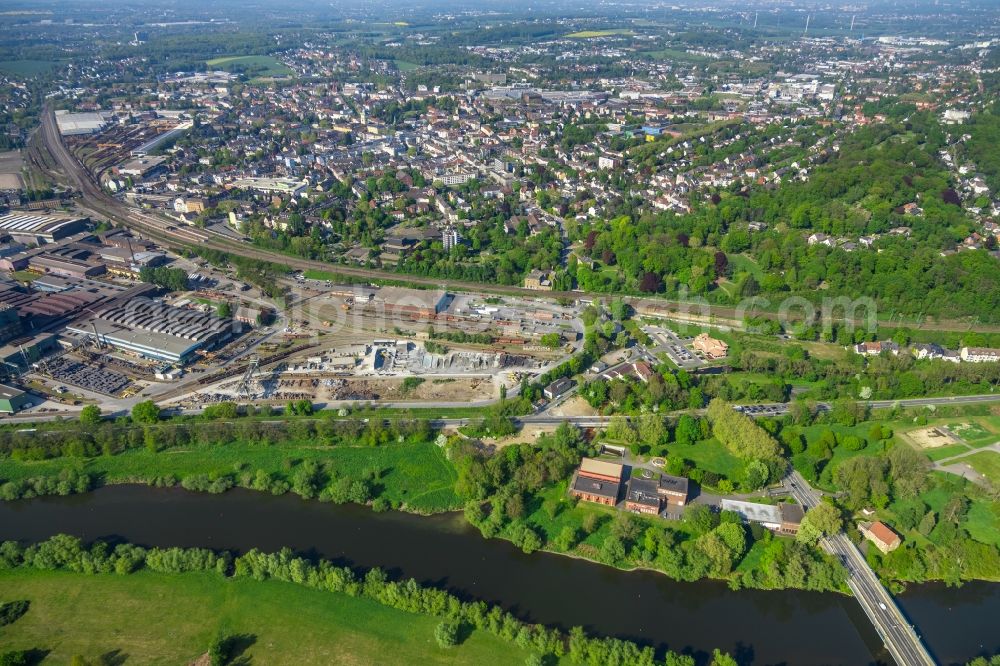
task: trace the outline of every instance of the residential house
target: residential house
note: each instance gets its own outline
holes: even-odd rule
[[[934,343],[928,344],[916,344],[911,347],[911,351],[916,359],[923,360],[928,360],[939,359],[957,363],[961,360],[959,353],[954,351],[945,349]]]
[[[854,345],[854,351],[858,354],[868,356],[877,356],[884,352],[888,352],[894,355],[898,355],[899,351],[899,345],[892,341],[876,341],[872,342],[864,342]]]
[[[875,545],[882,553],[886,554],[897,548],[901,545],[901,539],[899,535],[888,526],[880,521],[864,522],[859,523],[859,529],[864,537]]]
[[[975,347],[962,347],[960,351],[960,356],[962,361],[974,363],[991,362],[1000,362],[1000,349]]]
[[[534,290],[552,291],[553,287],[551,274],[536,269],[529,272],[524,279],[524,288]]]

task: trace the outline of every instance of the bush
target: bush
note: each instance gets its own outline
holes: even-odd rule
[[[33,662],[32,657],[32,651],[24,650],[17,650],[0,653],[0,666],[27,666]]]
[[[458,627],[457,623],[444,621],[438,624],[434,632],[435,639],[440,647],[445,648],[449,648],[458,644]]]
[[[16,621],[28,611],[31,602],[25,600],[17,600],[0,604],[0,626],[5,626],[11,624]]]

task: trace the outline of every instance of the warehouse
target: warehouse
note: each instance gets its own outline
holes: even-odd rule
[[[89,278],[105,274],[107,269],[105,265],[100,263],[88,263],[74,258],[58,256],[53,254],[42,254],[32,257],[29,261],[29,268],[39,272],[73,278]]]
[[[85,230],[90,221],[88,217],[79,217],[31,212],[11,212],[0,216],[0,233],[8,235],[16,241],[31,244],[51,243],[65,238],[71,235]]]
[[[182,308],[177,308],[145,299],[136,299],[125,304],[108,308],[99,312],[96,316],[79,321],[67,327],[68,331],[92,339],[96,338],[99,343],[122,349],[149,358],[176,363],[186,362],[198,351],[223,342],[242,331],[242,325],[230,319],[223,319],[210,314]]]
[[[97,133],[104,129],[108,123],[106,113],[96,112],[73,113],[63,110],[56,110],[55,115],[56,121],[60,134],[64,136],[84,135]]]
[[[31,401],[27,393],[19,389],[6,385],[0,384],[0,413],[5,413],[12,414],[32,405]]]
[[[451,299],[449,294],[441,290],[430,290],[424,291],[412,289],[389,287],[383,287],[375,293],[373,301],[376,306],[381,306],[397,314],[404,314],[408,313],[425,318],[430,318],[446,309]]]

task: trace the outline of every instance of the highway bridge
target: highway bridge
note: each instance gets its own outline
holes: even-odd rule
[[[844,533],[825,538],[822,543],[824,550],[838,558],[848,572],[848,585],[883,641],[888,651],[899,666],[932,666],[936,663],[917,633],[886,588],[881,583],[859,550]],[[814,507],[821,501],[819,495],[797,471],[792,471],[786,479],[785,484],[793,497],[806,509]]]

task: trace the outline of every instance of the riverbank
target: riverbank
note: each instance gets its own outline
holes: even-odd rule
[[[329,593],[279,581],[229,580],[210,573],[167,574],[144,571],[127,576],[99,575],[25,569],[0,572],[4,599],[27,599],[31,603],[28,614],[3,630],[2,651],[35,649],[48,650],[46,662],[68,664],[74,655],[81,655],[96,663],[100,655],[113,654],[144,664],[184,664],[204,653],[217,633],[244,635],[249,643],[242,655],[260,664],[292,663],[306,665],[369,663],[473,664],[523,664],[528,652],[481,631],[473,631],[461,645],[446,650],[437,646],[433,633],[439,619],[386,608],[370,600]]]
[[[86,494],[0,503],[0,540],[15,539],[27,544],[44,540],[57,533],[72,534],[88,541],[112,537],[148,547],[203,547],[243,554],[254,548],[272,552],[286,546],[299,553],[364,570],[375,566],[392,573],[393,579],[413,578],[421,584],[447,590],[465,600],[495,603],[523,620],[567,630],[583,625],[589,632],[633,640],[658,649],[708,654],[717,647],[734,653],[752,647],[761,663],[830,664],[868,663],[881,645],[856,602],[851,597],[789,590],[770,592],[751,590],[733,591],[719,581],[676,582],[659,573],[644,571],[628,572],[578,559],[544,553],[525,554],[503,539],[485,539],[456,514],[441,514],[425,517],[390,511],[376,514],[364,506],[307,501],[290,494],[280,496],[235,489],[219,495],[141,486],[108,486]]]
[[[329,500],[377,504],[378,510],[391,508],[423,514],[460,509],[461,505],[453,489],[457,476],[441,448],[430,442],[406,442],[383,446],[309,446],[292,443],[259,444],[236,441],[225,444],[187,446],[155,451],[146,448],[130,449],[117,454],[82,458],[64,457],[33,461],[29,460],[0,459],[0,497],[11,500],[23,495],[5,484],[30,484],[32,479],[57,476],[65,470],[90,475],[93,484],[106,485],[137,483],[158,486],[183,485],[189,489],[220,492],[236,485],[278,495],[290,491],[306,498],[321,497],[324,490],[330,489]]]
[[[241,554],[255,548],[272,552],[286,546],[299,553],[363,571],[375,566],[390,573],[391,580],[414,579],[422,585],[446,590],[466,601],[484,601],[512,612],[521,620],[567,630],[583,625],[590,633],[627,639],[658,649],[690,653],[702,663],[716,646],[733,654],[753,654],[753,663],[792,663],[798,666],[873,663],[885,658],[879,639],[854,599],[843,595],[800,591],[731,590],[720,581],[676,582],[659,573],[644,570],[628,572],[578,559],[538,552],[527,555],[503,539],[485,539],[456,514],[417,516],[399,512],[374,513],[366,507],[307,501],[290,494],[279,496],[237,489],[218,495],[140,486],[110,486],[81,495],[0,503],[0,539],[34,543],[58,533],[74,534],[88,541],[111,538],[150,547],[204,547]],[[1000,611],[1000,586],[971,582],[959,588],[914,585],[899,600],[908,616],[912,617],[941,663],[964,663],[978,654],[999,651],[992,620]]]

